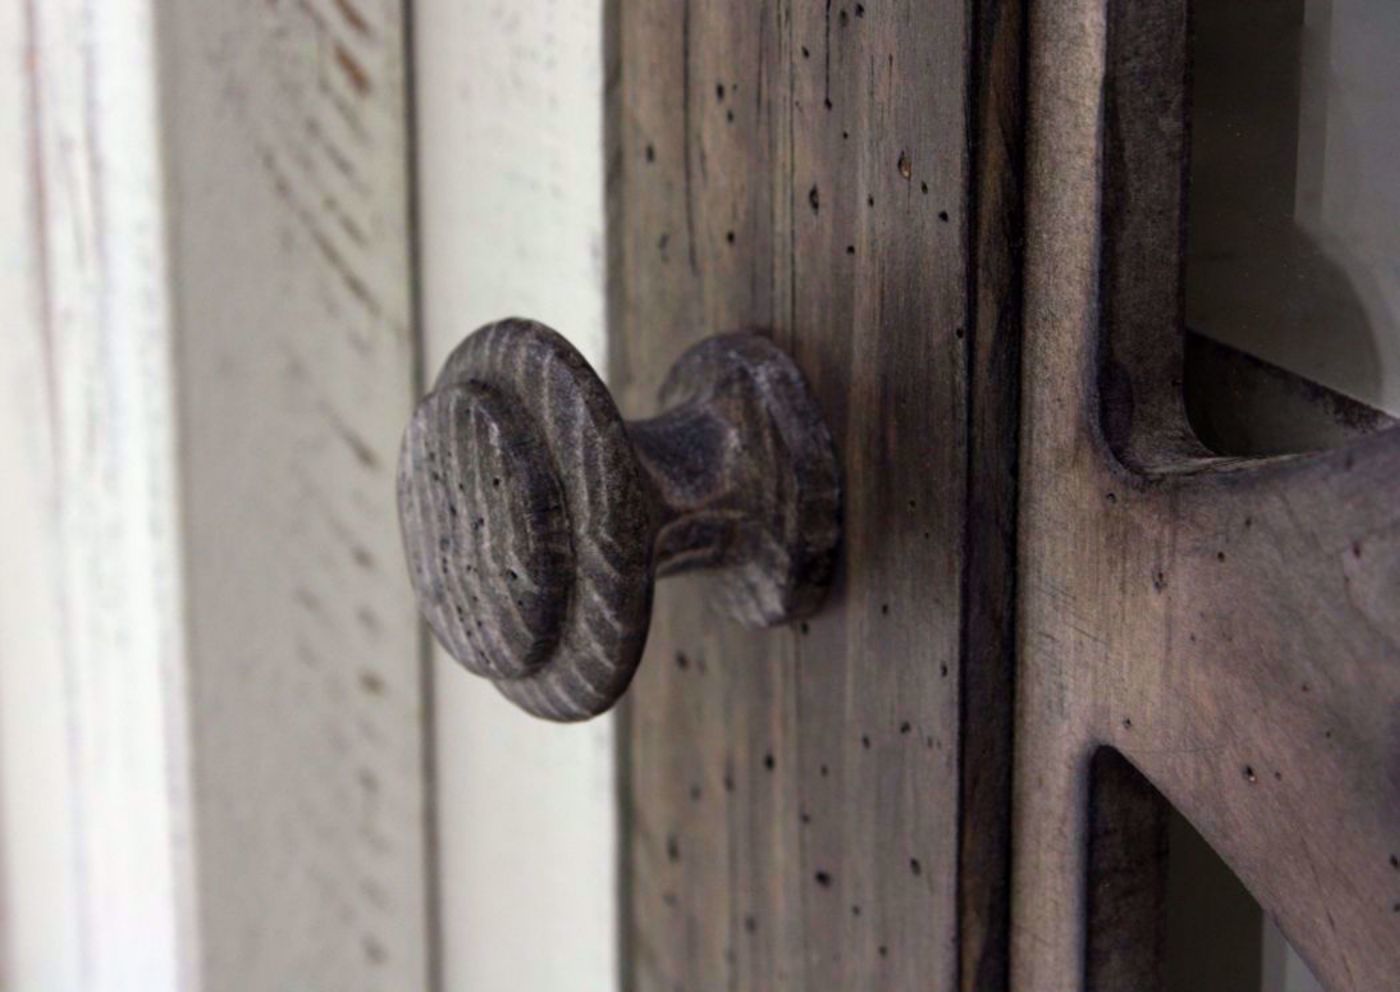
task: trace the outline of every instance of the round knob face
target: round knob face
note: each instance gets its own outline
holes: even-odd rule
[[[624,424],[607,391],[582,356],[558,334],[535,322],[511,319],[489,325],[469,336],[450,356],[434,388],[415,413],[403,439],[398,474],[399,511],[409,568],[422,612],[442,645],[470,671],[492,679],[502,693],[531,714],[557,720],[579,720],[607,711],[624,692],[639,662],[650,619],[654,499],[645,484]]]
[[[540,667],[557,643],[567,608],[573,560],[567,513],[560,484],[531,424],[509,401],[482,383],[451,384],[430,394],[417,409],[406,432],[401,458],[401,504],[411,576],[425,617],[441,643],[471,672],[493,678],[517,679]]]

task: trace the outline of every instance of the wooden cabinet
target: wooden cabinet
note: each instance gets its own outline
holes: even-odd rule
[[[836,436],[846,478],[845,545],[832,605],[802,626],[757,636],[713,621],[682,582],[660,593],[650,647],[622,721],[624,961],[633,989],[1164,989],[1168,815],[1174,807],[1226,861],[1330,989],[1385,989],[1400,969],[1400,786],[1397,769],[1400,436],[1382,430],[1318,453],[1259,458],[1217,453],[1199,440],[1183,404],[1183,269],[1189,38],[1186,4],[1172,0],[1132,5],[1080,0],[1058,5],[955,3],[615,4],[610,25],[611,373],[632,415],[652,410],[659,375],[693,339],[730,328],[760,327],[789,349],[811,378]],[[1202,375],[1227,375],[1224,360],[1207,360]]]
[[[660,587],[648,655],[623,713],[625,955],[635,988],[953,988],[959,968],[1000,970],[1005,938],[1007,752],[1009,579],[1011,406],[1015,324],[993,303],[979,311],[971,296],[979,271],[1004,281],[1005,227],[979,221],[973,179],[984,159],[1005,155],[974,140],[982,113],[996,120],[1005,79],[980,78],[964,4],[620,4],[615,11],[611,203],[613,387],[633,415],[651,410],[660,377],[689,342],[723,329],[762,328],[794,356],[813,384],[843,459],[844,553],[828,608],[809,622],[758,636],[714,621],[684,580]],[[985,803],[997,810],[984,829],[965,829],[964,811]],[[961,660],[970,641],[989,658],[969,682]],[[987,502],[968,502],[974,473]],[[1004,210],[996,181],[982,193]],[[982,760],[964,776],[971,752]]]
[[[1395,2],[1108,0],[423,0],[315,0],[265,4],[47,1],[5,7],[0,202],[9,250],[0,280],[14,328],[0,335],[0,981],[24,989],[166,989],[777,990],[1217,992],[1192,974],[1258,986],[1260,949],[1289,940],[1327,990],[1400,988],[1400,485],[1399,319]],[[618,715],[570,730],[531,721],[435,655],[414,610],[393,507],[394,454],[427,377],[466,333],[515,312],[573,334],[630,421],[656,413],[662,377],[696,340],[736,330],[770,336],[806,374],[841,461],[844,534],[828,604],[810,619],[756,634],[713,614],[690,577],[659,584],[645,659]],[[1213,889],[1182,866],[1199,855],[1233,876],[1253,964],[1239,973],[1211,965]]]

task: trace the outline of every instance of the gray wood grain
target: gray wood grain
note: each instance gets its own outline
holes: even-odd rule
[[[1089,793],[1097,750],[1110,747],[1183,814],[1226,861],[1330,990],[1392,988],[1400,965],[1400,780],[1396,772],[1396,715],[1400,710],[1400,618],[1395,591],[1400,575],[1400,434],[1388,429],[1319,453],[1223,459],[1199,444],[1181,403],[1180,255],[1187,11],[1179,0],[1125,6],[1078,0],[1036,7],[1031,32],[1027,298],[1015,811],[1013,986],[1020,988],[1157,988],[1163,975],[1152,902],[1162,854],[1091,863]],[[1161,818],[1145,808],[1140,790],[1115,804],[1111,787],[1092,809],[1092,836],[1116,839],[1110,850],[1154,851],[1147,839]]]
[[[991,885],[963,902],[986,921],[977,947],[997,946],[997,870],[959,880],[961,646],[964,638],[972,317],[969,297],[969,23],[961,3],[735,3],[614,4],[610,22],[613,385],[629,414],[650,413],[655,389],[675,356],[706,327],[766,326],[806,372],[836,437],[845,478],[845,542],[830,606],[799,629],[755,635],[712,624],[686,583],[659,589],[648,657],[624,709],[626,959],[629,989],[953,989],[958,983],[959,886]],[[1000,563],[991,559],[984,575],[989,617],[1010,609]],[[983,781],[999,817],[1005,814],[1004,771]],[[1006,359],[1005,343],[986,340],[982,368]],[[990,244],[1005,236],[992,207],[982,229]],[[977,417],[1005,402],[992,391]],[[999,326],[992,315],[975,332]]]

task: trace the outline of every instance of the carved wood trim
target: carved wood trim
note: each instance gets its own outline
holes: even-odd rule
[[[1178,0],[1136,5],[1077,0],[1036,6],[1031,25],[1025,381],[1015,808],[1013,988],[1081,988],[1086,974],[1142,947],[1139,933],[1115,941],[1086,931],[1087,908],[1110,891],[1087,873],[1088,759],[1099,747],[1111,746],[1153,783],[1225,858],[1330,989],[1386,988],[1400,966],[1400,774],[1397,770],[1400,700],[1400,499],[1400,435],[1390,430],[1318,454],[1222,460],[1198,445],[1179,414],[1180,320],[1172,261],[1178,257],[1181,186],[1169,181],[1185,121],[1173,88],[1182,77],[1185,9]],[[1143,982],[1152,980],[1156,961],[1134,970]]]

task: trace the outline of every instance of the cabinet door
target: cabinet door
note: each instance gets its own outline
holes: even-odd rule
[[[845,474],[844,553],[828,606],[811,621],[758,635],[715,620],[686,579],[659,586],[647,656],[623,712],[625,957],[635,989],[945,989],[995,986],[1003,980],[1007,838],[1011,508],[1016,350],[1007,240],[1017,201],[1007,163],[1016,159],[1016,7],[955,2],[724,3],[619,3],[611,13],[611,385],[631,417],[653,412],[661,377],[686,346],[711,333],[757,327],[788,349],[811,380],[835,436]]]

